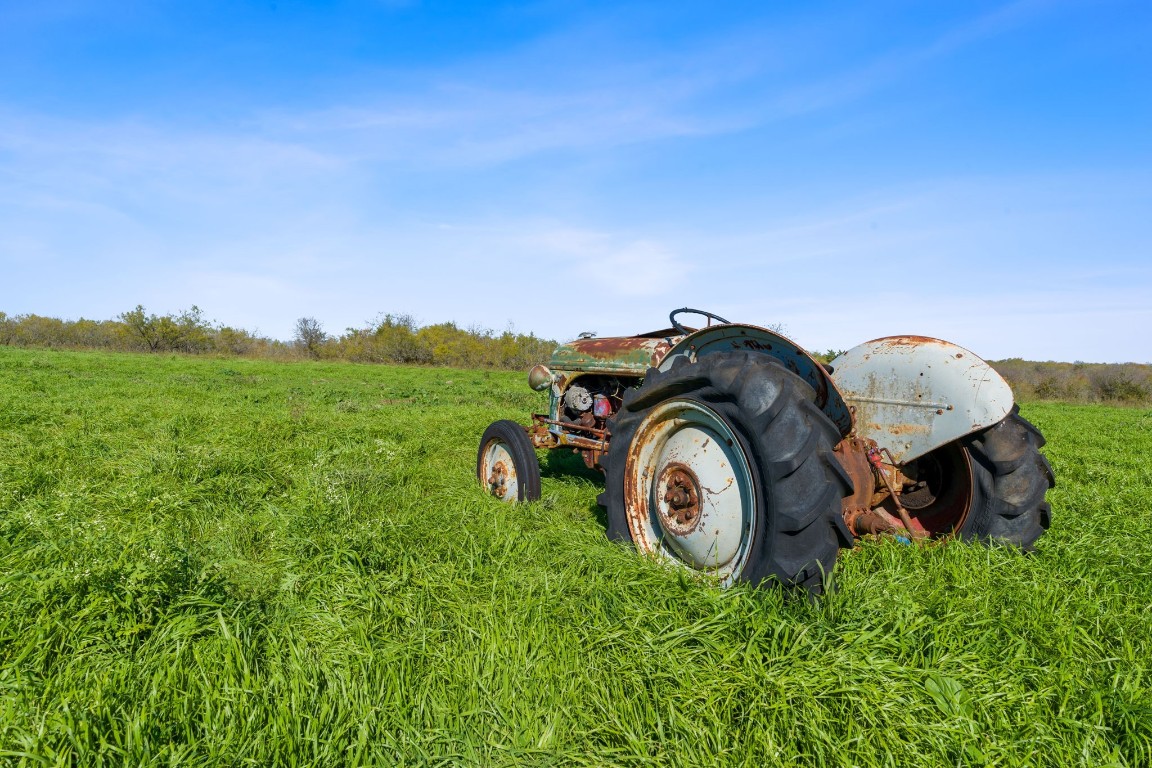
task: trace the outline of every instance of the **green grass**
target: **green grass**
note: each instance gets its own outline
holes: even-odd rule
[[[546,456],[542,501],[510,508],[484,496],[473,481],[476,440],[491,419],[519,419],[545,405],[516,373],[29,351],[0,348],[0,763],[18,765],[253,765],[458,764],[994,766],[1152,766],[1152,411],[1026,403],[1022,412],[1044,431],[1059,484],[1050,494],[1054,522],[1035,556],[951,542],[922,549],[877,542],[841,556],[835,593],[814,602],[742,587],[721,593],[604,540],[598,480],[571,455]]]

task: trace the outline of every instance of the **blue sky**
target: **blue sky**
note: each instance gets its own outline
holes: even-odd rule
[[[1152,362],[1152,2],[1130,1],[695,3],[564,2],[504,3],[102,0],[0,0],[0,311],[107,319],[140,303],[161,314],[197,305],[219,322],[287,339],[297,317],[314,316],[333,334],[385,312],[564,339],[586,329],[616,335],[661,327],[673,306],[701,306],[736,321],[783,325],[788,335],[812,349],[844,348],[881,335],[914,333],[950,339],[988,358]]]

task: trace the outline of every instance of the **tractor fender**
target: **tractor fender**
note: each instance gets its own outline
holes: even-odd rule
[[[787,369],[807,382],[815,391],[815,403],[831,420],[846,438],[852,431],[854,419],[847,403],[823,365],[802,348],[782,335],[764,328],[742,324],[724,324],[697,330],[678,340],[667,352],[657,366],[660,371],[668,371],[677,359],[686,358],[692,362],[705,355],[718,352],[749,351],[762,353],[774,358]]]
[[[894,336],[869,341],[845,352],[832,361],[832,378],[853,411],[857,435],[875,440],[879,447],[886,448],[897,463],[906,463],[950,442],[1000,422],[1010,413],[1014,402],[1013,394],[1007,382],[986,362],[965,348],[939,339],[917,336]]]

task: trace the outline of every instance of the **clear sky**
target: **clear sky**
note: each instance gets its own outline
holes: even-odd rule
[[[811,349],[846,348],[873,337],[909,332],[946,338],[989,358],[1152,362],[1152,3],[1147,0],[779,2],[466,2],[131,0],[0,0],[0,311],[108,319],[141,303],[158,314],[199,306],[211,320],[286,339],[297,317],[314,316],[333,334],[385,312],[564,339],[584,330],[621,335],[665,326],[668,309],[688,304],[752,324],[776,324]]]

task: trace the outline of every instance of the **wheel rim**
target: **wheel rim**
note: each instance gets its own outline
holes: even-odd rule
[[[971,461],[966,450],[956,443],[950,443],[908,464],[901,470],[915,482],[906,485],[900,499],[916,525],[934,537],[949,536],[963,525],[971,509],[973,481]]]
[[[625,502],[630,533],[639,550],[697,571],[713,574],[726,585],[738,578],[746,563],[756,533],[755,492],[750,462],[738,437],[718,414],[696,401],[673,400],[656,407],[639,426],[629,449],[625,473]]]
[[[519,486],[516,465],[507,445],[498,439],[487,442],[483,450],[479,473],[481,481],[492,495],[504,501],[517,501],[519,497]]]

